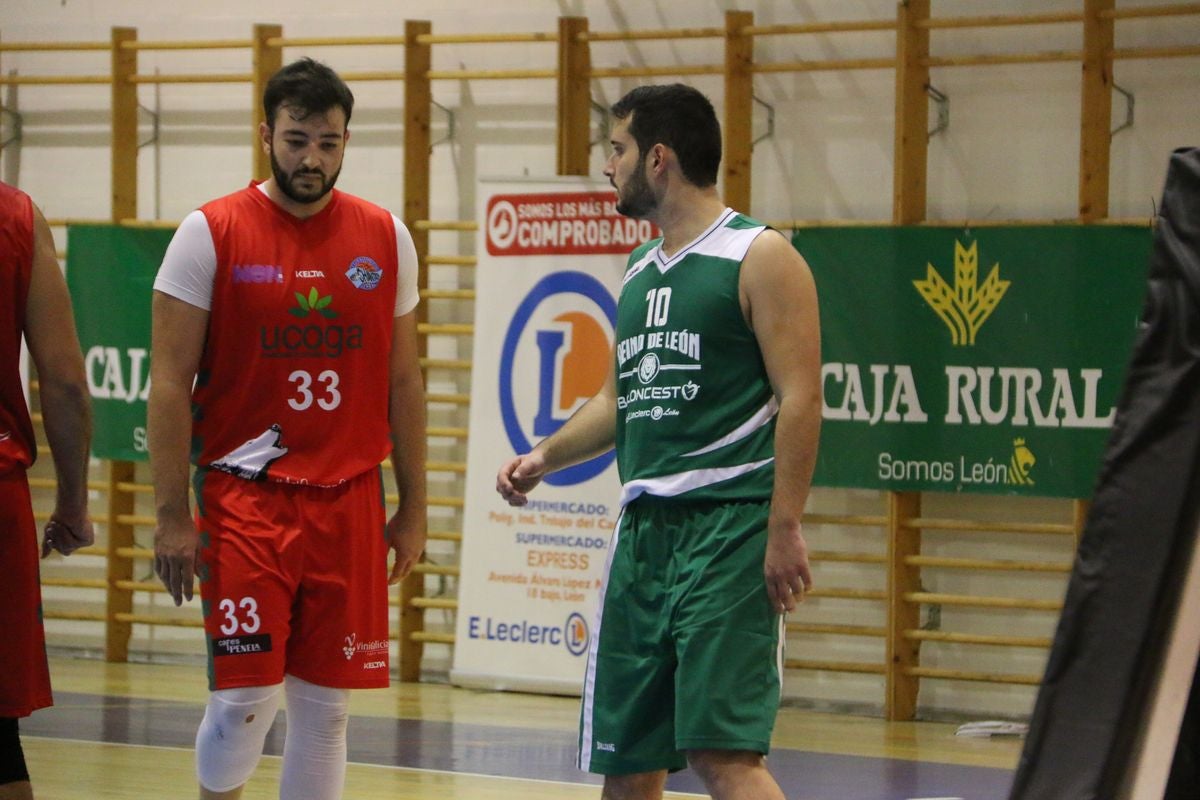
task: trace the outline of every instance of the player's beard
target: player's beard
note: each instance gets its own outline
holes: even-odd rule
[[[340,164],[337,171],[326,180],[323,171],[298,169],[290,175],[285,172],[277,160],[272,147],[269,154],[273,176],[276,184],[284,195],[295,202],[302,204],[310,204],[318,201],[332,190],[340,174]],[[320,184],[315,190],[304,190],[295,185],[295,179],[302,175],[311,175],[320,178]]]
[[[636,219],[644,219],[657,208],[658,203],[648,182],[645,177],[645,157],[643,154],[623,187],[618,190],[618,201],[615,209],[621,214]]]

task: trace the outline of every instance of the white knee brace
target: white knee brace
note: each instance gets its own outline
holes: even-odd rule
[[[280,683],[271,686],[249,687],[213,691],[210,695],[204,718],[197,733],[196,744],[196,762],[198,779],[202,787],[212,792],[230,791],[244,784],[253,772],[261,755],[266,735],[275,717],[280,701]]]
[[[289,675],[285,679],[287,706],[287,727],[280,790],[280,800],[337,800],[341,797],[346,771],[346,732],[348,717],[349,690],[319,686]]]

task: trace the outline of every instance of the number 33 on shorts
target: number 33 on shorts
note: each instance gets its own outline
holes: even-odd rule
[[[257,601],[252,597],[246,596],[236,602],[230,598],[222,599],[218,605],[218,609],[225,615],[220,627],[220,632],[227,636],[240,632],[246,634],[252,634],[257,632],[261,625],[261,620],[257,612],[258,606]]]

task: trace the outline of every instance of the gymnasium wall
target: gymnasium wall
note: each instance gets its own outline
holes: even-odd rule
[[[0,42],[107,42],[114,26],[136,27],[139,41],[246,40],[255,22],[282,24],[284,38],[403,35],[405,19],[430,20],[433,34],[547,33],[546,42],[435,45],[434,71],[555,69],[558,17],[583,16],[592,32],[723,27],[726,10],[753,11],[755,25],[896,19],[897,4],[886,0],[767,0],[734,2],[625,0],[507,3],[346,0],[340,3],[216,0],[177,8],[146,0],[5,0],[0,5]],[[948,99],[948,126],[929,138],[927,218],[934,221],[1070,220],[1079,214],[1080,64],[1076,58],[1032,63],[934,67],[930,84]],[[755,77],[753,176],[750,212],[775,224],[892,220],[896,74],[892,68],[764,72]],[[471,220],[480,176],[553,175],[556,167],[556,91],[554,79],[463,78],[434,81],[430,220]],[[137,217],[175,221],[205,201],[244,185],[251,175],[251,89],[246,81],[142,84]],[[2,115],[0,177],[27,190],[51,219],[110,218],[110,86],[0,84],[0,104],[21,116]],[[788,672],[786,695],[797,703],[877,713],[884,706],[882,674],[837,667],[855,663],[879,664],[886,656],[880,637],[816,632],[819,626],[877,628],[888,611],[878,596],[884,577],[877,561],[832,560],[817,565],[817,582],[838,592],[813,598],[795,621],[815,627],[789,635],[790,655],[809,664]],[[1152,217],[1170,150],[1200,140],[1200,57],[1121,59],[1114,68],[1114,82],[1133,97],[1132,123],[1111,139],[1109,216],[1142,221]],[[923,715],[1024,716],[1031,710],[1035,687],[1028,683],[980,679],[978,675],[1041,675],[1044,646],[980,646],[949,642],[923,645],[921,666],[975,674],[976,678],[923,679],[918,709]],[[341,187],[400,212],[403,206],[403,82],[353,81],[357,101]],[[1079,51],[1082,27],[1073,23],[934,30],[930,49],[939,56]],[[1070,565],[1073,537],[946,529],[924,533],[923,554]],[[886,59],[895,55],[894,30],[759,37],[754,45],[756,63]],[[922,589],[955,596],[1019,597],[1050,606],[1062,598],[1066,570],[923,572]],[[921,514],[940,519],[1071,526],[1077,512],[1068,501],[925,494]],[[1035,639],[1051,637],[1056,616],[1051,609],[923,604],[921,627]],[[721,40],[681,38],[590,43],[593,67],[691,67],[722,63]],[[140,51],[138,73],[244,74],[251,68],[247,49]],[[107,74],[110,53],[0,50],[0,75]],[[1195,47],[1200,41],[1200,14],[1120,21],[1117,48]],[[403,47],[285,47],[284,60],[311,54],[345,73],[404,69]],[[938,17],[1078,13],[1084,0],[932,0]],[[199,630],[135,624],[131,655],[144,658],[193,657],[203,653]],[[817,551],[873,555],[885,548],[878,528],[828,522],[807,527],[810,544]],[[886,515],[887,497],[872,491],[820,490],[809,510],[830,517]],[[95,625],[68,619],[50,619],[51,646],[100,650]],[[433,231],[430,253],[469,257],[474,251],[473,232]],[[430,265],[430,289],[471,289],[474,277],[467,266]],[[66,610],[96,605],[95,593],[79,587],[48,586],[47,606]],[[593,78],[591,98],[604,108],[646,78]],[[470,338],[442,335],[430,339],[430,355],[449,360],[470,358]],[[431,392],[466,393],[470,372],[436,369],[428,373]],[[433,494],[462,497],[462,478],[452,470],[430,473]],[[430,458],[462,461],[465,450],[459,437],[433,437]],[[470,322],[468,304],[431,303],[431,322]],[[448,667],[449,645],[428,642],[423,667],[434,678]],[[590,169],[597,176],[607,154],[601,113],[594,117]],[[682,77],[708,93],[722,114],[723,77],[705,74]],[[431,405],[431,425],[465,426],[464,407]],[[104,578],[102,557],[72,567],[50,564],[46,572]],[[454,597],[454,576],[428,572],[425,593]],[[434,529],[454,530],[459,510],[452,505],[432,509]],[[453,631],[452,610],[425,611],[426,629]],[[453,564],[457,547],[450,538],[430,545],[434,561]],[[1125,94],[1113,96],[1112,127],[1127,122]],[[163,597],[150,597],[151,610],[163,610]],[[1118,8],[1163,6],[1136,0]],[[138,509],[149,514],[148,498],[139,496]],[[939,124],[932,104],[928,128]]]

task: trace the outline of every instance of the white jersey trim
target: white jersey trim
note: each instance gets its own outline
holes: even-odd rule
[[[207,220],[202,211],[195,209],[184,218],[169,244],[154,283],[153,289],[210,312],[217,265],[215,246]],[[394,315],[398,317],[409,313],[417,306],[419,299],[417,279],[418,264],[414,241],[406,226],[393,214],[397,245],[398,271]],[[258,184],[259,190],[264,192],[263,184]]]
[[[776,652],[776,666],[778,682],[778,691],[780,700],[783,701],[783,679],[785,664],[786,636],[786,611],[778,616],[778,629],[777,633],[778,641]]]
[[[743,260],[748,250],[757,236],[767,229],[764,224],[756,227],[739,229],[731,228],[725,228],[697,242],[690,252],[693,254],[726,259],[739,262]]]
[[[593,624],[591,640],[589,644],[582,697],[582,707],[579,746],[577,765],[583,771],[590,771],[594,737],[594,711],[596,672],[599,641],[602,627],[605,597],[609,582],[612,562],[620,539],[620,534],[624,511],[622,506],[622,511],[618,514],[610,541]]]
[[[740,261],[746,249],[742,250],[740,255],[726,255],[722,252],[712,252],[712,238],[737,214],[728,206],[716,220],[694,239],[668,258],[663,251],[661,241],[652,252],[657,261],[660,272],[665,273],[689,255],[693,254],[712,255],[720,255]],[[718,235],[716,240],[723,242],[726,237]]]
[[[673,497],[701,487],[708,486],[749,473],[775,461],[774,457],[735,466],[692,470],[649,478],[636,479],[622,485],[620,504],[622,508],[643,494],[650,494],[660,497]]]
[[[699,449],[683,454],[683,457],[691,457],[708,453],[745,438],[763,426],[768,424],[778,411],[779,407],[777,398],[773,396],[766,404],[748,420],[725,436]]]
[[[647,267],[655,262],[657,248],[651,248],[641,259],[626,270],[622,280],[622,286],[623,286]]]

